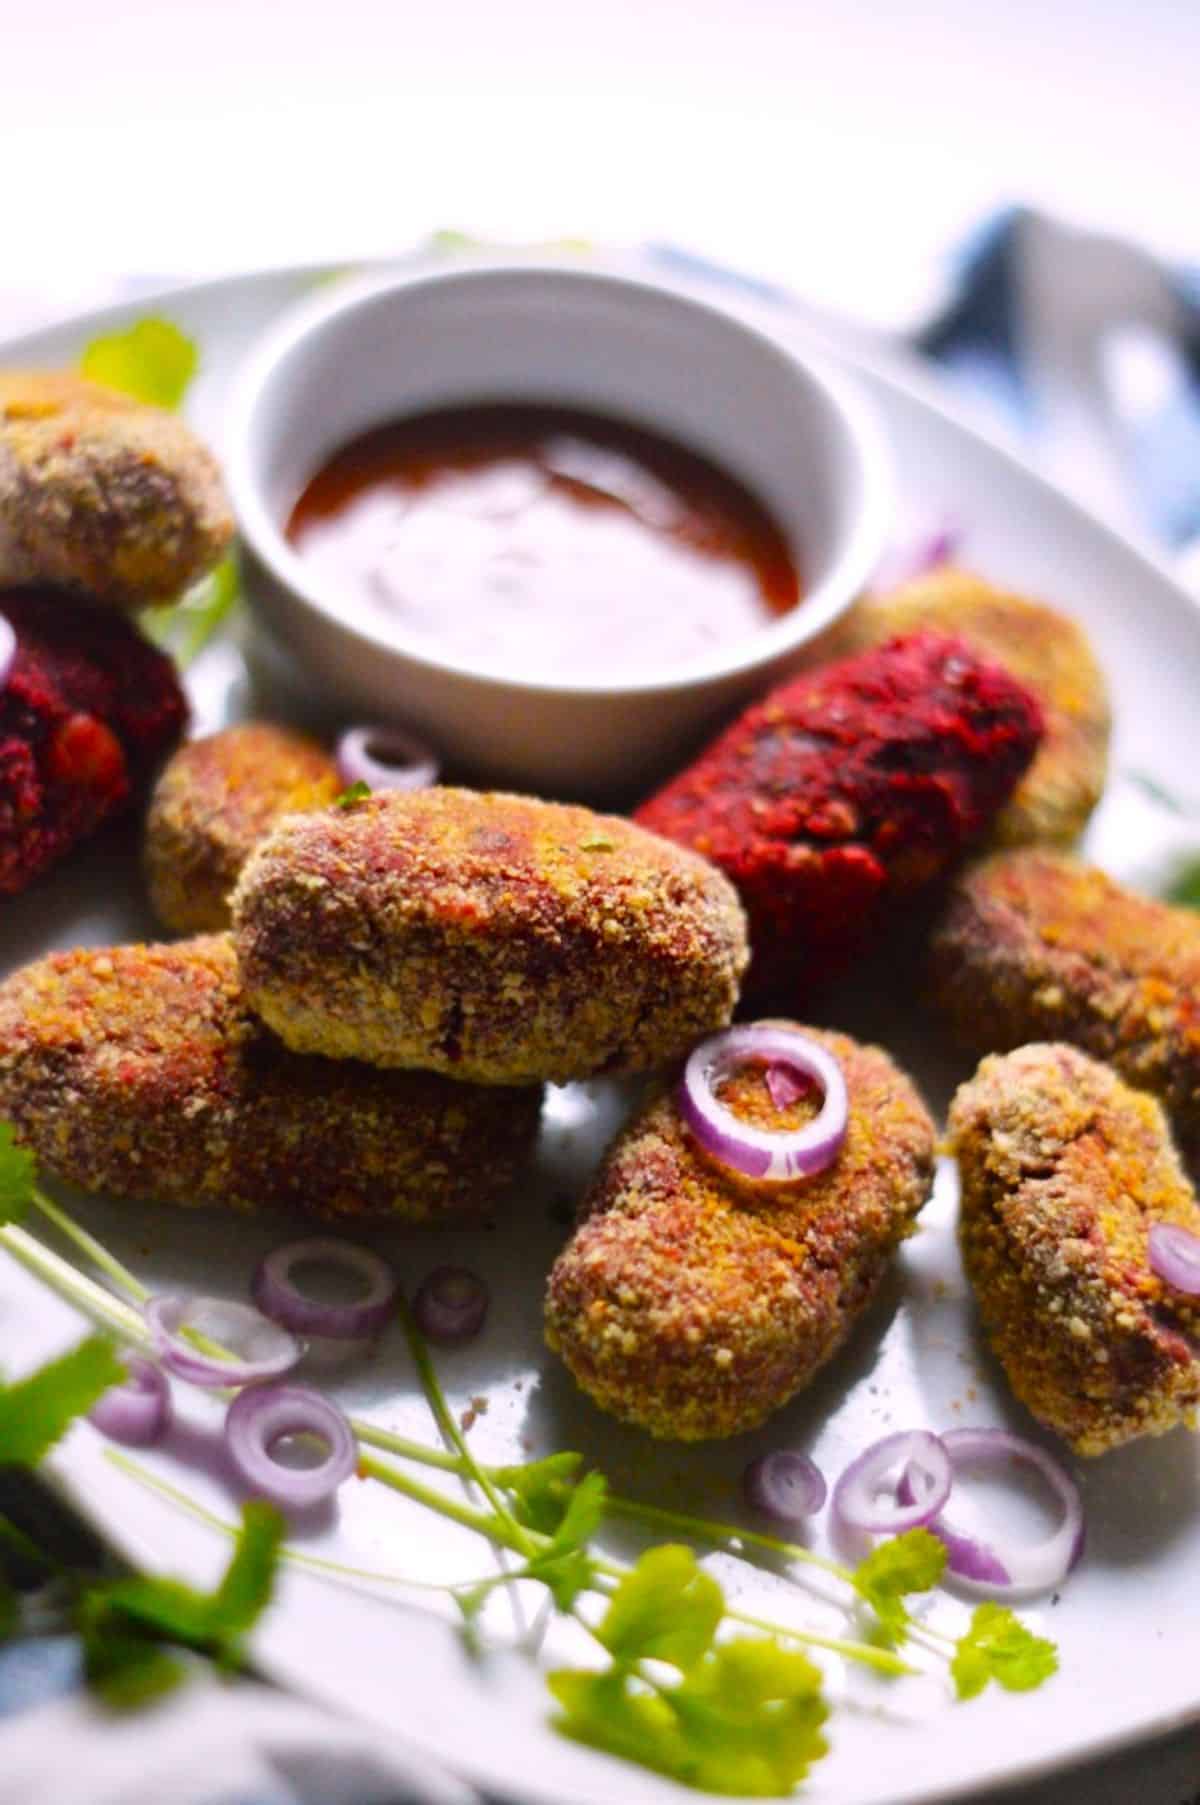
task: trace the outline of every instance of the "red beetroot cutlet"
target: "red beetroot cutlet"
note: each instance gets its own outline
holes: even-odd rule
[[[42,590],[19,590],[0,594],[0,610],[16,635],[16,654],[7,682],[0,692],[0,895],[17,893],[65,855],[79,841],[120,810],[181,736],[188,708],[171,661],[142,638],[135,627],[115,613]]]
[[[744,989],[795,1003],[841,971],[877,926],[887,903],[906,898],[943,877],[986,828],[1028,767],[1045,729],[1037,699],[1005,671],[956,637],[920,631],[807,673],[747,709],[693,764],[634,812],[639,824],[704,854],[734,882],[750,920],[752,963]]]

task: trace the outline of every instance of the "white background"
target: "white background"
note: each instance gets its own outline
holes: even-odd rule
[[[520,238],[566,233],[618,240],[660,235],[783,279],[814,299],[886,322],[913,317],[937,289],[939,256],[989,205],[1020,198],[1138,237],[1169,253],[1200,255],[1194,176],[1199,162],[1200,6],[1196,0],[904,0],[325,0],[0,0],[1,288],[24,293],[30,315],[84,296],[92,278],[118,271],[185,274],[396,249],[440,225]]]

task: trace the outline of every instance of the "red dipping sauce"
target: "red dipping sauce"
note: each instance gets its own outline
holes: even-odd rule
[[[801,600],[800,577],[787,539],[765,508],[743,485],[706,458],[642,426],[568,408],[503,403],[440,409],[371,432],[339,450],[305,487],[285,529],[293,546],[353,612],[428,653],[501,674],[568,682],[626,681],[652,673],[673,673],[768,625]]]

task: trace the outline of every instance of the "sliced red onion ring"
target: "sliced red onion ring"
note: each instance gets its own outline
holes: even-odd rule
[[[325,1501],[354,1472],[358,1459],[357,1441],[344,1414],[335,1404],[311,1388],[298,1385],[252,1385],[239,1392],[227,1411],[225,1426],[226,1443],[231,1460],[246,1483],[258,1494],[286,1507],[305,1508]],[[327,1450],[318,1464],[305,1467],[283,1465],[276,1452],[283,1439],[295,1436],[313,1437]]]
[[[440,1345],[456,1345],[474,1338],[482,1329],[490,1303],[490,1295],[485,1280],[467,1268],[444,1266],[436,1269],[427,1276],[416,1292],[413,1307],[414,1319],[426,1338]]]
[[[296,1337],[248,1305],[231,1300],[184,1295],[152,1296],[143,1309],[161,1363],[174,1375],[202,1387],[238,1387],[284,1374],[299,1362],[304,1349]],[[189,1330],[231,1353],[227,1360],[204,1352],[185,1334]]]
[[[378,1254],[357,1244],[331,1237],[311,1237],[278,1247],[266,1256],[257,1269],[252,1282],[252,1296],[261,1313],[300,1336],[350,1342],[366,1341],[378,1335],[391,1317],[399,1287],[393,1271]],[[352,1302],[338,1304],[322,1302],[302,1292],[291,1275],[300,1265],[323,1266],[351,1276],[358,1284],[362,1294]]]
[[[1148,1256],[1151,1269],[1171,1288],[1189,1296],[1200,1296],[1200,1238],[1176,1223],[1155,1222],[1150,1228],[1148,1240]]]
[[[347,784],[366,782],[372,790],[415,790],[436,784],[440,771],[439,761],[428,747],[404,730],[386,725],[352,727],[341,736],[335,751],[340,775]]]
[[[121,1357],[128,1374],[127,1380],[104,1393],[88,1414],[88,1420],[104,1434],[114,1440],[133,1446],[149,1446],[161,1440],[170,1426],[172,1414],[169,1381],[160,1367],[136,1354],[124,1353]]]
[[[776,1063],[767,1067],[765,1074],[765,1083],[775,1109],[782,1111],[805,1095],[812,1082],[794,1069],[782,1063]]]
[[[762,1024],[731,1028],[700,1043],[688,1059],[678,1091],[679,1109],[696,1140],[718,1161],[744,1175],[758,1179],[787,1180],[819,1173],[831,1164],[840,1152],[847,1130],[848,1100],[844,1078],[838,1062],[821,1046],[793,1029]],[[819,1115],[799,1129],[775,1131],[760,1129],[740,1120],[716,1096],[718,1084],[748,1064],[785,1065],[813,1078],[825,1094]]]
[[[808,1456],[792,1450],[775,1450],[761,1456],[747,1465],[742,1477],[743,1496],[750,1508],[785,1523],[799,1522],[818,1513],[824,1505],[827,1494],[826,1482],[820,1470]]]
[[[15,632],[7,618],[0,614],[0,693],[5,689],[15,660],[17,645]]]
[[[1084,1544],[1083,1502],[1073,1480],[1054,1458],[1036,1445],[1001,1429],[961,1429],[947,1431],[941,1438],[955,1475],[980,1466],[993,1466],[1013,1461],[1031,1466],[1046,1483],[1062,1507],[1062,1522],[1052,1534],[1039,1543],[1020,1545],[998,1544],[995,1538],[986,1543],[964,1534],[940,1516],[926,1525],[948,1548],[947,1568],[966,1590],[985,1595],[1007,1597],[1044,1591],[1060,1584],[1080,1558]],[[907,1471],[898,1486],[899,1497],[914,1495]]]
[[[894,1433],[871,1445],[846,1468],[833,1489],[832,1510],[835,1521],[845,1527],[874,1534],[895,1534],[930,1524],[949,1498],[953,1477],[950,1459],[941,1439],[927,1430]],[[881,1497],[886,1477],[895,1471],[896,1481],[891,1498]],[[910,1472],[914,1477],[906,1487],[903,1482]]]

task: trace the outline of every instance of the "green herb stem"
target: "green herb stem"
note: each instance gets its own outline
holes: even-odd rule
[[[852,1583],[852,1574],[848,1568],[801,1545],[788,1542],[751,1530],[729,1525],[629,1499],[610,1493],[605,1497],[605,1511],[616,1516],[675,1531],[693,1538],[724,1546],[737,1542],[782,1555],[789,1559],[814,1566],[847,1583]]]
[[[0,1242],[24,1267],[70,1302],[78,1306],[100,1323],[125,1339],[143,1349],[149,1347],[149,1338],[140,1314],[113,1297],[99,1285],[85,1277],[18,1226],[8,1223],[0,1228]]]
[[[431,1582],[414,1579],[404,1575],[359,1567],[318,1556],[284,1543],[280,1555],[291,1564],[339,1580],[358,1581],[426,1591],[453,1592],[463,1587],[507,1583],[508,1575],[489,1575],[477,1580],[446,1582]],[[237,1526],[223,1519],[181,1490],[119,1450],[106,1447],[105,1456],[114,1466],[148,1490],[160,1496],[202,1524],[232,1539],[238,1534]]]
[[[151,1294],[129,1269],[99,1241],[35,1186],[30,1193],[30,1202],[92,1261],[94,1265],[140,1305],[145,1303]]]
[[[375,1479],[408,1498],[465,1527],[483,1535],[492,1541],[519,1553],[535,1552],[536,1548],[527,1547],[525,1539],[535,1533],[522,1530],[518,1524],[510,1528],[509,1522],[493,1513],[487,1512],[450,1497],[369,1455],[361,1455],[357,1469],[361,1475]]]
[[[469,1476],[484,1494],[497,1518],[506,1526],[509,1538],[506,1545],[528,1558],[536,1550],[525,1528],[518,1523],[508,1504],[485,1469],[477,1460],[449,1407],[429,1354],[427,1343],[417,1325],[407,1301],[402,1297],[398,1301],[398,1316],[432,1413],[440,1429],[465,1464]]]
[[[452,1472],[461,1476],[468,1474],[468,1467],[462,1456],[452,1451],[434,1449],[388,1430],[383,1429],[365,1419],[350,1417],[349,1421],[360,1443],[409,1459],[434,1469]],[[494,1476],[494,1470],[484,1468],[490,1476]]]

